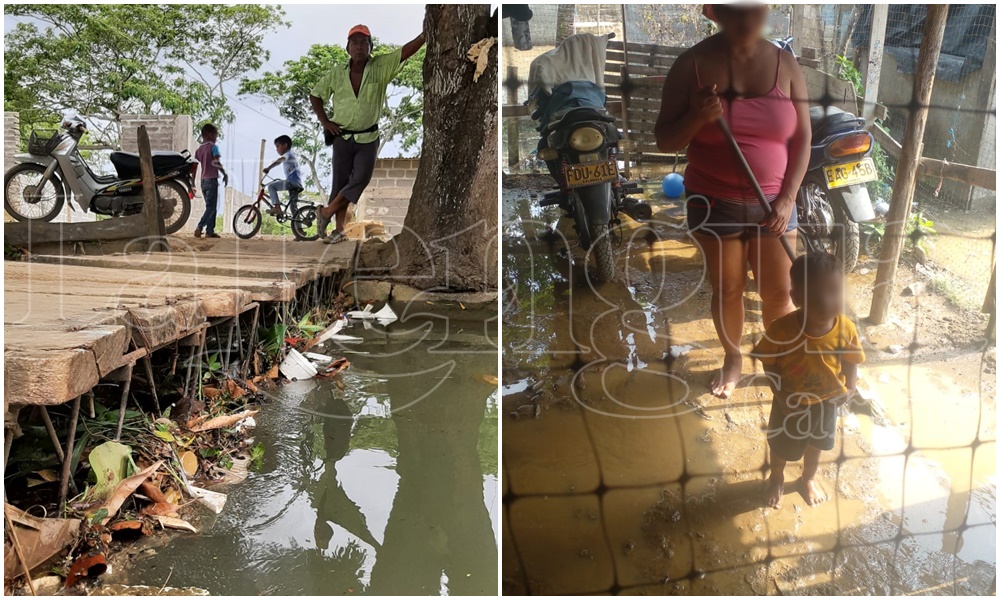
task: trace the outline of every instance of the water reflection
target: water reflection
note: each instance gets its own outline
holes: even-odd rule
[[[156,555],[141,559],[121,577],[128,583],[160,586],[169,573],[171,586],[200,586],[215,594],[497,594],[497,386],[488,380],[496,375],[496,350],[474,343],[439,342],[426,341],[401,354],[414,340],[396,341],[380,332],[361,333],[366,339],[349,358],[352,366],[339,381],[297,381],[278,389],[276,400],[262,411],[256,438],[267,447],[263,470],[241,485],[228,488],[229,503],[217,520],[200,523],[203,534],[154,542]]]

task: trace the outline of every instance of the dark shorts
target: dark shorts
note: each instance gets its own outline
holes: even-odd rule
[[[350,202],[356,204],[365,189],[371,180],[374,170],[378,152],[379,140],[368,143],[356,143],[353,136],[347,141],[341,136],[336,136],[333,145],[333,171],[331,191],[331,200],[341,193]]]
[[[705,196],[688,191],[686,204],[688,229],[692,232],[713,233],[721,237],[742,233],[758,234],[761,230],[758,225],[765,219],[764,210],[756,200],[734,200]],[[793,208],[786,231],[796,230],[798,224],[797,211]],[[775,198],[767,198],[771,203]]]
[[[767,432],[768,442],[772,452],[791,462],[797,461],[801,459],[807,446],[812,446],[825,451],[831,450],[834,446],[837,414],[837,407],[826,401],[806,406],[791,412],[779,405],[779,401],[775,398],[772,403]]]

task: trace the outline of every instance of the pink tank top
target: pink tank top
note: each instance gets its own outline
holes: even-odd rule
[[[797,124],[796,110],[791,100],[779,87],[780,55],[774,86],[766,95],[750,98],[737,98],[728,102],[723,98],[723,114],[760,185],[766,196],[780,193],[788,162],[788,142],[795,132]],[[703,127],[692,139],[687,150],[688,165],[684,174],[685,186],[689,192],[722,198],[755,201],[753,188],[717,124],[712,123]],[[695,72],[699,90],[702,86],[696,61]]]

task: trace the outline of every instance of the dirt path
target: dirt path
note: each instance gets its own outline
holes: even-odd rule
[[[820,472],[831,501],[808,508],[794,485],[800,466],[786,468],[786,494],[780,510],[763,509],[761,492],[768,459],[763,427],[770,407],[770,393],[747,359],[742,384],[727,402],[710,397],[706,387],[722,356],[708,312],[709,292],[698,253],[683,231],[683,211],[677,203],[656,203],[654,219],[643,226],[627,221],[619,263],[620,281],[593,287],[587,284],[586,263],[570,224],[528,202],[537,189],[509,182],[505,194],[504,272],[508,285],[504,324],[504,593],[896,594],[911,592],[938,594],[987,593],[995,571],[995,361],[979,344],[986,318],[957,308],[940,293],[895,298],[891,322],[876,328],[859,323],[870,359],[861,376],[885,409],[885,416],[847,413],[839,419],[837,447],[825,456]],[[872,266],[852,279],[851,315],[866,315]],[[760,332],[759,297],[749,291],[743,351],[748,351]]]

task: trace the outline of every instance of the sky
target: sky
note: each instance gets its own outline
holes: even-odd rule
[[[424,5],[376,5],[282,4],[289,26],[267,34],[262,43],[271,55],[260,71],[279,71],[285,61],[295,59],[305,54],[310,46],[317,43],[345,44],[349,28],[359,23],[367,25],[374,36],[382,42],[400,45],[412,40],[421,31],[424,14]],[[219,144],[224,164],[230,173],[230,185],[249,195],[256,191],[255,173],[260,151],[260,140],[265,138],[265,165],[276,157],[272,139],[290,132],[287,121],[280,117],[276,108],[258,98],[246,96],[236,97],[238,82],[225,85],[231,107],[236,115],[234,123],[225,127]],[[388,142],[381,152],[382,157],[399,156],[399,148]],[[14,28],[16,19],[4,15],[4,32]]]

